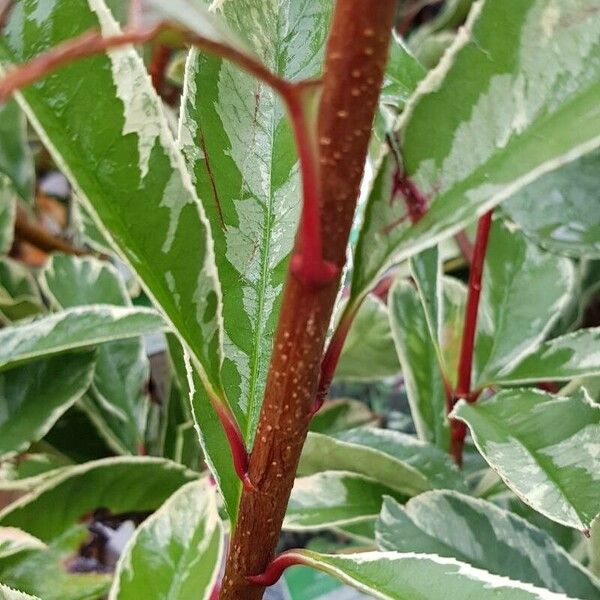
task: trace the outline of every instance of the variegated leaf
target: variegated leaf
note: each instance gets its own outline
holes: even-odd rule
[[[477,447],[486,460],[512,490],[525,502],[547,517],[559,523],[583,530],[589,529],[593,520],[600,512],[600,475],[597,468],[600,449],[600,405],[593,402],[585,391],[573,397],[555,397],[533,389],[504,390],[490,399],[472,404],[461,401],[455,407],[452,415],[468,424]]]
[[[283,286],[298,220],[300,205],[299,171],[292,132],[283,105],[272,89],[228,62],[193,50],[188,58],[179,142],[196,188],[212,227],[220,285],[223,291],[223,309],[225,349],[223,380],[230,402],[247,442],[252,443],[262,401]],[[315,77],[320,73],[324,46],[332,8],[332,0],[315,3],[304,0],[240,0],[218,4],[217,13],[235,34],[248,39],[255,55],[279,76],[294,80]],[[204,437],[214,435],[207,426],[202,428]]]
[[[121,555],[109,596],[109,600],[165,600],[169,598],[180,600],[204,600],[210,598],[219,571],[224,542],[223,529],[218,512],[215,490],[207,478],[186,485],[176,492],[151,516],[138,528]]]
[[[337,398],[332,400],[328,400],[322,407],[313,417],[310,424],[310,430],[317,433],[332,434],[349,429],[369,424],[374,424],[377,419],[376,415],[372,412],[364,402],[348,398]]]
[[[31,317],[45,311],[44,304],[38,286],[32,273],[24,264],[3,255],[0,259],[0,320],[8,323]]]
[[[149,376],[149,365],[141,337],[134,338],[103,344],[98,347],[93,386],[90,397],[103,424],[102,430],[108,429],[122,452],[136,454],[143,445],[149,399],[146,389]],[[46,294],[56,307],[64,309],[82,305],[102,303],[128,307],[131,303],[123,282],[116,271],[109,263],[90,258],[84,258],[55,254],[50,259],[41,277]]]
[[[447,454],[435,447],[420,441],[414,437],[391,430],[386,430],[370,427],[363,427],[340,432],[332,436],[310,433],[304,447],[298,471],[298,475],[307,475],[329,470],[340,470],[361,474],[376,480],[400,493],[412,496],[427,490],[440,487],[464,490],[465,485],[459,472],[452,464]]]
[[[532,353],[524,357],[516,366],[510,365],[500,371],[494,379],[498,383],[506,385],[529,383],[539,381],[554,381],[567,380],[596,375],[600,375],[600,328],[581,329],[569,334],[552,339],[544,343]]]
[[[155,332],[164,328],[164,320],[154,309],[125,307],[117,307],[109,305],[95,305],[88,307],[78,307],[41,317],[25,323],[6,327],[0,330],[0,371],[29,362],[67,352],[91,347],[106,342],[134,337],[148,333]]]
[[[351,524],[369,520],[379,513],[385,495],[394,494],[389,487],[365,476],[343,471],[327,471],[296,479],[288,505],[283,527],[294,531],[315,530]]]
[[[482,292],[478,315],[475,357],[474,388],[480,388],[495,382],[497,373],[511,369],[541,344],[566,306],[573,290],[575,277],[573,265],[570,260],[542,251],[509,224],[498,219],[493,222],[483,274]]]
[[[45,544],[33,536],[17,528],[9,527],[0,527],[0,560],[9,557],[25,552],[36,550],[42,550],[46,548]]]
[[[207,387],[218,396],[223,395],[220,379],[221,361],[221,293],[215,269],[213,248],[208,222],[166,121],[160,100],[154,91],[141,57],[132,47],[125,47],[69,65],[19,94],[18,99],[33,126],[94,217],[103,234],[110,238],[115,247],[137,273],[146,291],[187,345]],[[12,63],[21,63],[67,39],[95,28],[107,35],[119,34],[119,27],[103,0],[90,0],[74,3],[69,0],[25,0],[16,4],[0,41],[0,59],[6,67]]]
[[[375,297],[371,295],[366,297],[355,316],[343,346],[342,352],[335,373],[336,379],[342,380],[375,381],[399,375],[401,368],[394,347],[394,343],[388,317],[388,309],[385,304]]]
[[[600,88],[600,24],[596,0],[527,0],[514,4],[499,0],[479,1],[474,3],[467,25],[459,34],[439,65],[425,77],[405,110],[400,129],[402,156],[402,185],[396,198],[392,198],[392,179],[397,166],[394,157],[385,159],[365,213],[365,222],[357,248],[352,293],[354,297],[361,297],[387,267],[455,233],[484,212],[541,176],[597,148],[600,144],[600,117],[596,109]],[[540,139],[552,139],[553,144],[540,143]]]
[[[24,451],[33,443],[42,439],[54,425],[65,411],[81,398],[91,384],[95,365],[95,356],[93,352],[71,353],[23,365],[0,373],[0,458],[4,459]]]
[[[37,597],[35,597],[11,588],[1,583],[0,584],[0,600],[41,600]]]
[[[0,105],[0,180],[5,176],[8,180],[13,190],[17,192],[24,201],[31,201],[34,193],[35,175],[33,157],[28,145],[26,119],[16,101],[12,100]]]
[[[419,437],[434,444],[446,452],[450,444],[449,424],[447,417],[447,386],[451,387],[456,380],[458,350],[460,346],[466,291],[463,284],[457,280],[442,277],[437,258],[431,262],[428,275],[426,262],[419,256],[412,266],[413,276],[417,284],[417,290],[405,280],[399,280],[392,289],[390,297],[390,315],[392,330],[403,373],[412,415]]]
[[[549,534],[529,524],[526,520],[487,502],[454,492],[445,490],[428,492],[410,500],[404,507],[391,498],[386,498],[377,528],[377,542],[381,551],[420,552],[453,558],[493,573],[585,600],[595,600],[600,593],[600,583],[565,551],[553,541]]]
[[[108,510],[111,515],[153,512],[174,492],[187,483],[196,479],[197,475],[172,462],[148,457],[121,457],[89,462],[64,469],[60,473],[0,512],[0,526],[16,527],[26,531],[48,545],[47,549],[26,555],[20,560],[11,562],[2,572],[2,580],[7,584],[40,596],[45,600],[76,600],[102,598],[108,593],[112,577],[107,573],[73,572],[64,567],[75,559],[81,547],[88,539],[89,534],[87,521],[98,507]],[[122,523],[123,533],[135,525],[128,519]]]
[[[201,383],[199,376],[191,367],[190,362],[178,340],[170,335],[167,337],[169,350],[174,369],[182,392],[189,403],[190,413],[204,453],[204,457],[213,474],[223,496],[225,507],[232,522],[235,522],[242,486],[239,478],[235,472],[230,448],[224,431]]]
[[[444,558],[431,554],[424,554],[389,552],[373,552],[350,554],[328,555],[306,550],[294,551],[295,556],[300,563],[323,571],[373,597],[383,600],[441,600],[455,599],[534,600],[568,600],[567,596],[496,575],[450,558]]]
[[[6,178],[0,175],[0,254],[4,254],[8,253],[13,242],[16,211],[16,201],[14,195],[14,191],[11,185]]]
[[[600,195],[598,189],[598,171],[600,167],[600,152],[596,151],[541,177],[518,192],[503,204],[502,209],[531,239],[553,252],[575,257],[600,258]]]

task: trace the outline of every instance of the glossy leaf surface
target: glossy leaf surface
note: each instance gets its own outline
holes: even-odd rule
[[[600,152],[596,151],[541,177],[521,190],[502,205],[502,210],[534,241],[553,252],[575,257],[600,258],[600,196],[598,191],[597,176],[600,165]]]
[[[26,450],[32,443],[41,440],[65,411],[69,409],[86,391],[91,383],[95,366],[95,353],[74,353],[34,362],[0,373],[0,457],[5,458]]]
[[[262,402],[283,287],[300,211],[300,179],[294,139],[284,106],[272,89],[227,61],[192,50],[188,58],[179,141],[199,197],[210,222],[214,239],[218,274],[223,294],[224,349],[223,380],[229,401],[248,444],[252,443]],[[287,79],[296,80],[319,76],[333,2],[328,0],[315,3],[293,0],[258,2],[252,0],[216,4],[216,14],[236,36],[248,39],[253,54],[275,73]],[[176,9],[182,20],[196,19],[194,10]],[[208,424],[204,427],[204,437],[215,436]],[[200,31],[205,17],[198,14]]]
[[[451,598],[459,598],[467,600],[491,599],[498,600],[567,600],[567,596],[501,577],[449,558],[444,558],[433,555],[390,552],[375,552],[340,555],[326,555],[308,551],[299,551],[303,559],[303,563],[323,571],[369,595],[384,600],[447,600]]]
[[[422,442],[411,436],[390,430],[365,427],[341,432],[332,437],[314,433],[309,433],[303,452],[298,472],[302,476],[326,470],[343,470],[364,475],[374,479],[398,492],[408,495],[415,495],[424,491],[438,487],[447,487],[455,489],[465,489],[459,472],[454,468],[446,454],[435,447]]]
[[[215,490],[206,478],[196,482],[189,483],[176,492],[150,517],[139,527],[121,556],[109,596],[109,600],[137,600],[141,598],[148,600],[204,600],[210,597],[219,569],[223,545],[223,530],[218,513]]]
[[[29,362],[74,350],[82,349],[106,342],[134,337],[163,329],[165,324],[161,316],[153,309],[117,307],[108,305],[97,305],[90,307],[77,307],[39,318],[33,321],[0,329],[0,371]]]
[[[288,506],[283,528],[290,530],[306,530],[326,528],[369,520],[380,511],[384,495],[392,493],[389,487],[361,475],[340,471],[326,471],[309,476],[296,478]]]
[[[131,46],[71,64],[19,94],[18,99],[33,126],[92,214],[103,232],[137,273],[147,292],[188,346],[206,384],[217,394],[221,394],[220,290],[215,271],[213,249],[207,221],[164,116],[161,103],[153,89],[142,59]],[[24,0],[13,9],[0,44],[0,59],[6,64],[23,62],[67,39],[95,28],[107,35],[119,34],[119,27],[102,0],[73,3],[68,0]]]
[[[135,454],[143,443],[149,400],[145,390],[149,376],[149,365],[142,339],[133,337],[129,339],[103,344],[98,347],[93,386],[90,397],[104,426],[110,430],[111,434],[123,451]],[[130,307],[131,303],[122,279],[110,264],[90,258],[80,258],[64,255],[53,255],[46,267],[42,277],[46,293],[57,307],[64,309],[82,305],[104,303],[119,306]]]
[[[358,310],[343,346],[342,352],[335,373],[336,379],[345,380],[372,381],[397,376],[401,370],[395,350],[386,305],[373,296],[368,296]]]
[[[565,594],[569,597],[594,600],[600,592],[599,582],[557,544],[552,539],[547,533],[529,524],[526,520],[487,502],[449,491],[428,492],[410,500],[404,507],[391,498],[386,499],[377,527],[377,538],[379,549],[389,551],[426,553],[453,558],[489,572]]]
[[[453,415],[468,424],[478,449],[490,465],[522,500],[550,519],[581,530],[589,529],[592,521],[600,511],[600,476],[597,468],[600,433],[600,405],[593,403],[585,391],[573,397],[555,397],[533,389],[504,390],[490,399],[471,404],[461,401],[454,409]]]
[[[458,36],[440,64],[426,76],[405,110],[401,127],[402,167],[406,192],[394,200],[391,195],[395,160],[385,159],[365,213],[365,223],[357,249],[352,295],[361,296],[387,267],[453,234],[490,208],[541,176],[597,148],[600,144],[600,118],[595,108],[600,90],[600,20],[588,17],[597,11],[595,0],[526,0],[514,6],[501,0],[474,3],[466,28]],[[407,218],[406,204],[429,210],[414,224]],[[551,144],[539,144],[541,138],[554,140]]]

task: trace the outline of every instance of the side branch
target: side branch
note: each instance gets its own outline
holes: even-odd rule
[[[471,384],[475,342],[484,266],[488,245],[493,213],[493,209],[482,216],[478,224],[468,285],[468,293],[461,350],[458,369],[457,386],[449,410],[453,408],[454,404],[461,398],[471,402],[476,400],[478,394],[473,394]],[[458,465],[462,465],[462,457],[466,432],[466,425],[460,421],[453,421],[451,425],[451,454]]]

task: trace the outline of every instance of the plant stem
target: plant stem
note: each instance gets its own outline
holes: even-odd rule
[[[396,4],[396,0],[337,0],[327,51],[318,124],[320,167],[320,221],[323,244],[323,258],[339,267],[334,280],[319,287],[307,285],[292,273],[288,274],[255,444],[250,458],[250,479],[258,491],[243,491],[237,524],[233,530],[220,600],[258,600],[263,597],[264,586],[251,584],[246,577],[263,573],[273,557],[303,444],[306,436],[318,386],[326,334],[337,295],[341,270],[345,261],[346,247],[359,193],[373,120],[386,62]],[[293,254],[302,253],[300,235]]]
[[[89,255],[89,252],[84,249],[75,247],[70,243],[55,236],[42,227],[31,220],[26,210],[17,205],[15,225],[15,235],[16,239],[25,241],[45,252],[51,252],[56,251],[79,256]]]
[[[490,210],[481,217],[478,224],[468,285],[468,293],[460,358],[459,363],[457,385],[452,402],[452,406],[461,398],[470,402],[476,400],[472,393],[471,385],[475,340],[482,283],[482,279],[492,220],[493,210]],[[451,453],[458,466],[462,465],[462,457],[466,432],[466,425],[459,421],[453,420],[451,428]]]

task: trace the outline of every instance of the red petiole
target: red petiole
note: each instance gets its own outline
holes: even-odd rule
[[[449,410],[453,407],[459,399],[464,399],[468,402],[475,402],[480,393],[473,393],[471,386],[475,341],[484,267],[492,221],[493,209],[481,216],[478,225],[468,285],[468,294],[460,358],[459,362],[457,384]],[[456,463],[462,466],[462,457],[466,432],[466,425],[459,421],[453,420],[451,424],[451,452]]]

